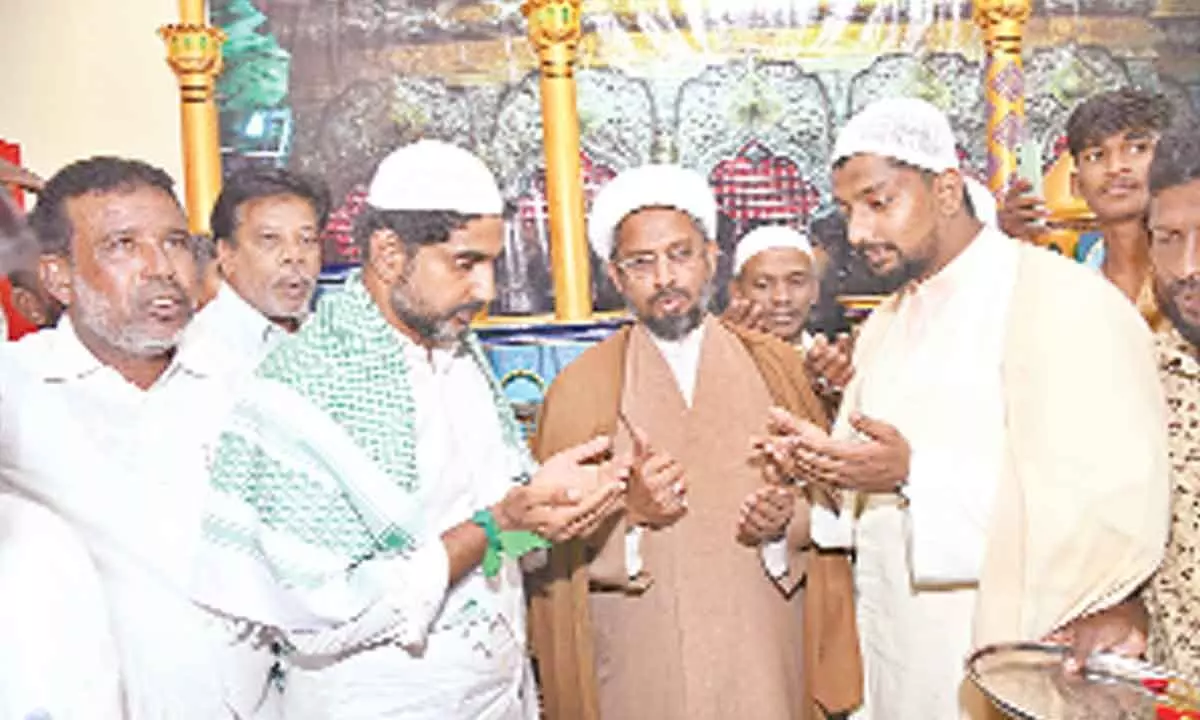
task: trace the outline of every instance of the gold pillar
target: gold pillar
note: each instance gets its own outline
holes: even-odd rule
[[[993,192],[1000,192],[1006,189],[1016,174],[1021,143],[1025,141],[1025,85],[1021,54],[1024,26],[1031,13],[1032,0],[975,0],[974,19],[983,31],[986,52],[985,93],[988,109],[987,125],[988,167],[988,185]]]
[[[221,47],[226,35],[219,29],[206,25],[203,0],[179,0],[181,23],[162,26],[158,32],[166,44],[168,64],[178,77],[181,100],[181,130],[186,204],[191,232],[206,234],[209,230],[209,215],[219,193],[221,185],[221,163],[219,139],[218,113],[214,98],[215,80],[222,68]]]
[[[530,40],[539,56],[541,76],[540,80],[552,272],[554,285],[556,318],[561,321],[583,321],[592,317],[592,306],[589,259],[584,220],[584,205],[574,64],[576,51],[581,32],[580,21],[581,0],[526,0],[521,9],[528,21]]]

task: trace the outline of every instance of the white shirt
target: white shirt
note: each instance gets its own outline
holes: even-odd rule
[[[329,632],[329,637],[339,636],[336,663],[298,657],[288,672],[284,697],[286,718],[400,718],[406,720],[474,719],[533,720],[537,717],[536,693],[525,649],[525,609],[521,569],[516,562],[506,561],[500,575],[489,581],[478,567],[452,587],[446,588],[447,562],[440,535],[503,498],[522,469],[518,455],[505,444],[488,380],[473,359],[465,352],[425,349],[405,339],[403,343],[416,408],[415,429],[422,502],[426,512],[425,536],[417,540],[422,547],[407,558],[380,562],[378,569],[396,579],[379,604],[387,613],[368,610],[354,627]],[[400,642],[360,643],[361,638],[383,637],[384,632]],[[439,597],[440,603],[423,602],[428,597]]]
[[[212,371],[235,375],[252,371],[277,343],[288,336],[288,332],[273,322],[239,295],[232,286],[223,282],[213,299],[199,311],[188,326],[186,343],[189,353],[202,355],[204,366]]]
[[[56,328],[46,329],[0,347],[0,454],[3,479],[45,502],[81,535],[97,563],[112,617],[111,630],[121,657],[123,687],[132,717],[212,718],[226,716],[219,656],[226,639],[224,628],[188,600],[192,559],[199,542],[201,514],[207,489],[206,451],[229,399],[212,388],[211,375],[188,359],[185,347],[150,389],[142,390],[99,361],[79,340],[66,314]]]
[[[993,498],[1000,478],[1005,449],[1004,400],[1002,377],[1003,345],[1019,257],[1014,241],[987,227],[971,244],[939,273],[919,286],[903,291],[888,332],[869,367],[861,368],[860,413],[895,425],[910,443],[912,457],[904,494],[909,500],[906,516],[910,566],[914,585],[977,583],[981,571]],[[838,519],[821,507],[813,507],[813,539],[825,548],[849,545],[853,522],[850,508]],[[847,437],[854,431],[840,426],[835,432]]]
[[[98,572],[82,539],[62,520],[40,504],[6,492],[0,498],[0,620],[0,720],[51,718],[58,720],[116,720],[122,717],[118,656],[109,628],[108,610]]]

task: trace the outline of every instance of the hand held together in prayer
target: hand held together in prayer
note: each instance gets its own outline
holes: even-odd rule
[[[767,315],[762,306],[749,299],[738,297],[731,299],[722,317],[727,322],[748,329],[764,333],[770,333],[770,327],[767,321]]]
[[[907,441],[896,428],[886,423],[857,414],[851,416],[850,423],[862,438],[855,440],[836,440],[817,425],[798,419],[781,408],[771,408],[769,422],[770,437],[761,443],[762,449],[789,475],[803,482],[869,493],[889,493],[897,491],[907,481],[911,451]]]
[[[755,547],[765,542],[777,540],[783,536],[793,516],[796,499],[791,489],[778,485],[770,485],[758,489],[747,497],[740,508],[737,535],[738,542],[746,546]]]
[[[842,392],[853,377],[854,373],[852,358],[853,340],[849,334],[842,333],[831,343],[824,334],[818,334],[814,340],[812,345],[805,353],[805,363],[811,377],[815,379],[816,387],[820,394],[825,395]]]
[[[611,439],[600,437],[557,453],[542,465],[529,484],[513,487],[492,510],[501,531],[522,530],[534,532],[551,542],[558,543],[587,534],[619,507],[629,473],[629,461],[625,458],[616,458],[598,464],[594,461],[611,449]]]
[[[626,502],[627,520],[630,525],[639,525],[659,529],[670,526],[686,514],[686,489],[683,466],[668,454],[652,447],[643,432],[630,426],[629,430],[633,437],[635,449]]]

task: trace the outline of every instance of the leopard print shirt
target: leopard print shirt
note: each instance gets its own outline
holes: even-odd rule
[[[1172,489],[1172,521],[1170,538],[1163,563],[1147,587],[1145,599],[1151,620],[1149,643],[1151,660],[1158,664],[1200,681],[1200,351],[1171,326],[1156,335],[1160,371],[1168,404],[1169,442]]]

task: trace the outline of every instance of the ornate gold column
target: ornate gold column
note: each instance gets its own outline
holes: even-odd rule
[[[562,321],[584,321],[592,316],[592,305],[589,257],[584,224],[584,206],[574,65],[576,50],[581,33],[580,22],[581,0],[526,0],[521,9],[528,21],[530,40],[539,56],[541,76],[540,80],[552,270],[554,286],[556,318]]]
[[[987,127],[988,139],[988,184],[993,192],[1004,191],[1017,172],[1019,147],[1025,138],[1025,86],[1021,54],[1024,26],[1031,13],[1032,0],[975,0],[974,19],[983,31],[986,51],[985,92],[988,109]]]
[[[186,204],[191,232],[205,233],[209,231],[209,215],[221,188],[221,163],[219,139],[218,113],[214,98],[215,80],[222,68],[221,47],[226,35],[220,30],[206,25],[203,0],[179,0],[181,23],[162,26],[158,31],[166,45],[168,63],[178,78],[181,100],[182,145]]]

